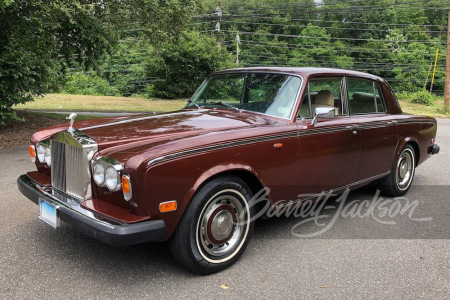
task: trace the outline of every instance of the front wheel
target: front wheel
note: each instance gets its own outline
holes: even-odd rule
[[[414,150],[411,145],[405,145],[402,150],[390,174],[386,177],[381,180],[379,184],[379,187],[382,193],[388,196],[395,197],[404,195],[409,189],[411,185],[415,172],[416,161],[415,160],[415,154]]]
[[[170,241],[170,249],[175,259],[182,265],[199,274],[211,274],[222,270],[233,264],[243,253],[252,235],[254,223],[251,217],[254,213],[254,208],[249,203],[251,196],[250,190],[244,181],[234,176],[224,176],[213,179],[203,186],[194,196]]]

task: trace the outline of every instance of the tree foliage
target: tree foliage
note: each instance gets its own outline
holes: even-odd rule
[[[153,84],[151,91],[152,96],[167,98],[177,98],[189,96],[207,75],[217,70],[228,68],[233,66],[231,54],[224,49],[217,47],[214,37],[203,37],[195,32],[184,32],[180,37],[177,42],[168,44],[161,48],[154,48],[147,62],[147,71],[149,75],[154,76],[158,78]]]
[[[31,2],[17,0],[5,5],[0,14],[0,73],[0,125],[4,125],[7,121],[15,116],[11,108],[13,105],[33,100],[33,97],[41,95],[49,91],[61,78],[68,63],[75,58],[82,66],[89,67],[94,63],[110,45],[110,34],[103,25],[97,7],[76,1],[68,0],[49,1],[37,0]]]
[[[102,67],[97,62],[108,63],[106,54],[114,54],[116,42],[119,38],[124,26],[133,23],[142,30],[141,36],[157,44],[174,40],[198,4],[198,0],[106,0],[102,1],[92,0],[57,0],[53,1],[39,0],[30,1],[22,0],[0,0],[0,127],[9,120],[14,118],[13,105],[26,102],[58,87],[65,79],[66,71],[69,66],[81,70],[97,70]],[[121,83],[127,80],[99,70],[103,77]],[[122,83],[118,90],[126,90]]]
[[[215,70],[236,66],[236,32],[240,32],[240,66],[305,66],[346,68],[368,72],[388,79],[397,91],[415,92],[422,90],[437,49],[440,50],[433,90],[441,93],[444,89],[444,61],[448,0],[413,1],[403,0],[366,0],[360,1],[316,0],[238,0],[222,1],[221,48],[217,48],[215,25],[218,17],[213,13],[217,4],[216,0],[60,0],[51,1],[0,0],[0,112],[0,125],[13,115],[11,105],[32,100],[36,96],[55,90],[76,93],[117,94],[125,96],[148,94],[168,98],[190,96],[204,77]]]

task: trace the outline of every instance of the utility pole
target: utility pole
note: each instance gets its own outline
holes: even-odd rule
[[[449,6],[448,19],[447,40],[446,61],[446,71],[445,82],[444,101],[444,109],[449,112],[449,107],[450,87],[450,8]]]
[[[220,7],[221,4],[219,0],[218,3],[218,4],[215,10],[215,15],[216,13],[218,17],[218,21],[216,25],[216,30],[218,34],[217,35],[217,41],[219,49],[220,49],[220,32],[221,30],[220,25],[221,21],[222,11]]]

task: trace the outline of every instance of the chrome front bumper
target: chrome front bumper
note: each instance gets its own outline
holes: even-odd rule
[[[58,207],[58,213],[60,220],[70,225],[83,233],[107,244],[119,247],[132,245],[146,242],[167,240],[165,222],[160,220],[145,221],[131,224],[125,223],[98,215],[81,207],[77,200],[55,190],[50,187],[41,187],[27,175],[21,175],[17,181],[19,191],[25,196],[38,205],[39,199],[43,199]]]

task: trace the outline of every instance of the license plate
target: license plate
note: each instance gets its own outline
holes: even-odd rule
[[[58,229],[59,225],[58,207],[42,199],[39,199],[39,218],[56,229],[57,227]]]

